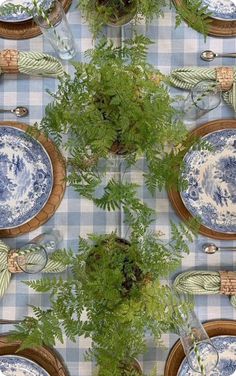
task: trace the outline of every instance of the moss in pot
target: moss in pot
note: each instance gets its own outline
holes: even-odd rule
[[[63,342],[63,332],[70,340],[75,341],[77,337],[81,335],[92,338],[92,343],[85,359],[95,359],[98,366],[99,376],[125,376],[138,375],[138,371],[129,368],[134,359],[146,351],[145,333],[148,330],[156,340],[160,341],[161,334],[171,330],[177,322],[174,305],[175,297],[167,284],[161,282],[162,278],[168,276],[170,271],[176,268],[182,256],[182,250],[187,248],[185,239],[191,239],[191,232],[183,227],[181,231],[175,225],[172,229],[173,238],[167,243],[163,243],[157,234],[148,233],[140,238],[135,229],[131,234],[130,243],[117,241],[115,232],[108,235],[90,235],[88,239],[80,239],[78,255],[68,251],[58,257],[71,268],[71,274],[67,280],[46,278],[36,281],[29,281],[25,283],[38,292],[50,292],[50,308],[45,311],[38,307],[32,308],[36,317],[27,317],[17,326],[13,337],[23,341],[22,348],[36,346],[44,344],[54,346],[57,339]],[[188,310],[188,306],[182,302],[182,309]]]

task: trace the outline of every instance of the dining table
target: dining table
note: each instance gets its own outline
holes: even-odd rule
[[[175,68],[193,66],[199,67],[234,66],[235,58],[217,58],[211,62],[202,61],[199,54],[205,50],[211,50],[218,53],[236,52],[236,37],[222,37],[204,36],[191,28],[183,21],[180,26],[176,27],[175,22],[176,13],[173,5],[164,9],[163,17],[155,18],[148,24],[141,20],[139,24],[128,24],[122,27],[105,27],[102,32],[116,44],[121,44],[135,32],[145,34],[152,42],[149,47],[148,56],[148,62],[152,64],[163,73],[167,75]],[[62,239],[59,247],[70,249],[76,252],[78,248],[79,236],[85,237],[90,233],[109,233],[115,230],[122,237],[127,237],[127,229],[123,221],[123,213],[117,210],[109,212],[96,207],[92,202],[81,196],[71,187],[67,186],[62,200],[54,215],[43,225],[35,230],[23,235],[12,238],[1,239],[12,248],[18,248],[40,234],[50,229],[55,229],[60,231]],[[21,74],[1,74],[0,107],[9,109],[18,106],[25,106],[29,108],[29,116],[24,118],[24,123],[32,125],[42,119],[47,104],[51,102],[52,98],[47,91],[55,92],[59,81],[55,78],[37,77]],[[0,318],[14,319],[21,319],[33,313],[31,305],[39,306],[43,309],[49,306],[49,295],[35,292],[22,281],[42,278],[41,274],[34,275],[19,273],[12,277],[8,288],[0,302]],[[236,251],[220,251],[210,255],[203,253],[201,248],[203,243],[214,242],[218,246],[236,246],[236,240],[215,240],[198,234],[189,246],[190,250],[189,254],[183,254],[181,266],[172,274],[167,282],[171,283],[179,273],[188,270],[205,270],[214,271],[235,269]],[[167,241],[170,237],[170,221],[177,223],[181,221],[171,204],[166,191],[156,191],[153,197],[144,185],[141,168],[133,168],[129,173],[129,179],[140,184],[138,192],[141,199],[151,207],[155,209],[156,214],[152,226],[152,230],[163,232],[162,238]],[[70,376],[91,376],[94,364],[84,359],[85,354],[90,345],[90,338],[79,337],[75,343],[65,338],[63,343],[57,342],[55,348],[61,356]],[[231,305],[227,296],[217,295],[195,296],[195,311],[202,322],[220,319],[236,319],[236,309]],[[166,360],[173,345],[179,339],[175,333],[167,333],[163,335],[163,346],[157,346],[147,332],[147,351],[138,358],[146,375],[156,366],[158,371],[158,375],[163,375]],[[68,21],[74,37],[77,51],[74,61],[85,61],[84,51],[94,47],[97,41],[92,36],[87,23],[79,11],[77,1],[73,2],[67,14]],[[0,38],[0,49],[11,48],[23,51],[35,51],[47,53],[56,56],[54,51],[44,36],[40,35],[31,39],[19,40],[12,40]],[[232,108],[222,101],[218,107],[190,124],[186,124],[189,131],[211,120],[224,119],[235,119],[235,113]],[[174,88],[170,88],[171,97],[188,95],[187,91]],[[0,113],[0,120],[11,121],[16,121],[14,114],[8,114]],[[70,61],[61,61],[67,73],[73,74],[73,67]],[[0,325],[1,334],[11,330],[13,326]],[[61,277],[66,278],[68,272],[63,272]]]

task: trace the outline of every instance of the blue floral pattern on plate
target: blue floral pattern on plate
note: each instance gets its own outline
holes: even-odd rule
[[[223,233],[236,233],[236,129],[225,129],[205,135],[202,139],[208,142],[211,146],[212,150],[191,150],[185,155],[184,160],[186,167],[182,177],[187,181],[188,185],[187,189],[181,193],[181,197],[184,204],[190,213],[195,217],[200,217],[201,223],[208,228]]]
[[[236,336],[217,336],[210,339],[217,350],[219,354],[219,361],[217,367],[206,376],[236,376]],[[177,376],[195,376],[200,374],[195,372],[189,367],[186,357],[182,363],[178,371]]]
[[[223,20],[228,21],[236,20],[236,0],[203,0],[203,4],[205,7],[206,5],[208,10],[212,13],[211,17],[214,18]]]
[[[13,127],[7,127],[1,126],[0,129],[0,217],[0,229],[4,229],[17,227],[27,222],[38,214],[47,202],[51,192],[53,184],[53,171],[51,161],[46,151],[40,143],[28,134],[21,130]]]
[[[4,376],[50,376],[46,370],[44,369],[39,365],[31,360],[28,359],[20,356],[12,355],[2,355],[4,356],[0,356],[0,369],[4,374]]]
[[[32,19],[32,15],[26,12],[17,11],[17,12],[6,15],[1,15],[0,17],[0,21],[9,22],[20,22]],[[0,0],[0,6],[9,3],[11,3],[15,5],[21,5],[31,10],[33,7],[33,1],[31,0]],[[37,0],[38,4],[44,9],[48,9],[52,3],[53,0]]]

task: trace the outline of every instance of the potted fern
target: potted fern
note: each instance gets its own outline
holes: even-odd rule
[[[79,0],[78,6],[88,22],[93,35],[96,36],[101,30],[104,25],[117,26],[124,25],[132,19],[136,22],[141,18],[145,18],[146,22],[150,22],[155,17],[163,15],[163,10],[165,6],[169,5],[169,0],[89,0]],[[176,6],[177,15],[177,24],[179,24],[181,19],[187,19],[188,23],[199,31],[205,34],[207,33],[208,23],[207,17],[209,14],[203,6],[201,0],[184,0],[184,6]]]
[[[68,280],[46,278],[36,281],[23,282],[38,292],[49,292],[51,307],[47,310],[43,310],[37,307],[32,307],[36,317],[27,317],[18,325],[12,337],[23,341],[21,348],[44,345],[54,346],[56,340],[63,340],[63,332],[70,340],[75,341],[76,337],[83,335],[92,339],[92,344],[87,353],[86,359],[95,359],[98,366],[98,376],[135,376],[141,373],[134,359],[146,350],[145,337],[146,330],[150,331],[156,340],[160,341],[161,334],[173,329],[178,323],[178,317],[175,313],[176,305],[180,305],[168,285],[161,283],[161,279],[168,276],[171,270],[177,267],[181,259],[183,250],[187,250],[186,239],[191,240],[192,232],[184,226],[178,227],[172,224],[172,238],[170,242],[166,243],[160,240],[159,235],[150,232],[140,238],[137,227],[132,231],[130,242],[117,238],[116,232],[108,235],[90,235],[88,239],[79,239],[79,252],[75,254],[64,251],[64,255],[60,255],[60,260],[71,268],[71,275]],[[181,309],[188,311],[189,305],[181,302]],[[86,311],[86,319],[82,314]]]
[[[177,185],[179,176],[179,171],[177,167],[181,163],[186,147],[189,147],[187,130],[181,122],[175,120],[176,113],[164,81],[164,76],[146,61],[147,50],[150,40],[143,36],[137,36],[132,40],[128,40],[123,47],[114,47],[111,42],[101,40],[95,49],[87,51],[86,56],[90,61],[84,63],[78,62],[74,63],[75,75],[62,80],[56,93],[52,94],[54,101],[47,106],[44,117],[38,127],[47,135],[53,137],[59,146],[68,150],[69,182],[81,195],[93,200],[96,205],[107,210],[119,208],[121,204],[128,208],[133,207],[137,212],[139,203],[133,201],[137,185],[127,182],[125,173],[123,180],[117,181],[111,178],[107,182],[100,196],[97,189],[102,184],[111,160],[115,156],[120,158],[124,171],[134,165],[144,156],[146,161],[146,168],[143,175],[148,188],[153,193],[158,186],[159,189]]]

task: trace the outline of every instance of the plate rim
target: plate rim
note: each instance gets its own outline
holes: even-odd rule
[[[0,230],[6,230],[16,228],[23,225],[28,222],[36,216],[45,206],[52,192],[53,187],[54,177],[52,161],[48,153],[43,144],[42,144],[35,138],[29,134],[30,138],[39,144],[43,151],[47,157],[50,165],[50,167],[52,182],[48,196],[42,207],[32,216],[31,217],[20,224],[14,226],[2,227],[0,225]],[[20,129],[17,128],[13,126],[9,126],[9,128],[15,129],[23,134],[27,133],[26,132],[26,130]],[[0,124],[0,129],[5,127],[1,125]]]
[[[50,348],[46,345],[38,347],[34,347],[21,350],[19,348],[21,343],[19,340],[9,341],[9,333],[5,334],[0,334],[0,355],[19,355],[30,360],[32,360],[46,370],[50,376],[69,376],[68,370],[60,353],[54,348]]]
[[[214,120],[203,124],[195,128],[189,133],[190,137],[192,136],[201,137],[218,130],[231,129],[236,129],[236,119],[221,119],[219,120]],[[182,200],[179,192],[174,189],[170,189],[167,193],[171,203],[176,212],[180,217],[183,221],[188,221],[194,217],[191,214],[187,209],[184,204]],[[236,240],[236,233],[225,233],[217,231],[210,229],[205,226],[201,224],[199,228],[198,232],[203,235],[214,239],[225,240]]]
[[[17,40],[23,40],[27,39],[32,38],[41,34],[42,34],[42,32],[37,24],[32,20],[27,20],[29,21],[15,22],[15,23],[0,21],[0,36],[1,38]],[[72,0],[59,0],[65,12],[67,12],[71,6]]]
[[[19,16],[22,15],[26,14],[26,17],[19,19],[8,19],[10,20],[3,18],[6,17],[7,17],[7,15],[5,16],[0,16],[0,22],[8,23],[12,24],[24,22],[29,21],[33,19],[33,16],[30,15],[26,12],[22,12],[24,13],[20,13]],[[23,3],[28,1],[27,0],[22,0],[22,3],[19,5],[25,4]],[[45,1],[46,0],[40,0],[41,3]],[[9,3],[11,3],[11,0],[9,0]],[[53,0],[48,0],[51,1]],[[11,16],[10,14],[9,16]],[[26,5],[27,7],[27,4]]]
[[[207,35],[213,36],[224,37],[236,36],[236,20],[225,20],[217,19],[209,16],[208,20],[210,21],[209,28]],[[184,1],[185,0],[172,0],[173,4],[177,7],[183,7]]]
[[[213,337],[223,335],[231,335],[236,336],[236,320],[226,319],[217,319],[215,320],[211,320],[204,323],[203,325],[206,331],[210,338]],[[181,342],[178,340],[172,347],[169,352],[165,365],[164,372],[164,376],[177,376],[179,368],[185,356]]]
[[[12,357],[22,359],[28,361],[28,362],[40,367],[44,372],[45,370],[45,374],[46,376],[50,376],[50,375],[47,370],[40,365],[36,362],[33,360],[19,355],[13,354],[7,354],[3,355],[0,355],[0,360],[1,358],[5,358]]]
[[[53,168],[53,187],[50,196],[45,205],[39,213],[32,219],[26,223],[17,227],[4,230],[0,229],[0,238],[16,237],[34,230],[49,220],[54,214],[56,210],[60,204],[63,198],[66,188],[66,163],[65,159],[53,141],[42,134],[44,133],[39,132],[38,140],[45,148],[51,160]],[[0,126],[12,126],[27,131],[27,129],[31,127],[29,124],[13,121],[0,121]]]

